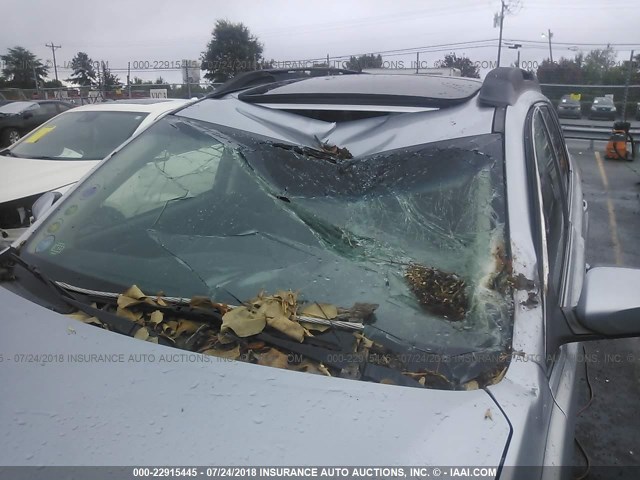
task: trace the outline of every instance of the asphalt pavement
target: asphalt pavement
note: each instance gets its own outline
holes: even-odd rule
[[[583,448],[591,465],[586,479],[606,479],[637,480],[637,472],[606,468],[624,466],[640,466],[640,338],[624,339],[582,343],[586,352],[585,358],[596,359],[578,364],[579,409],[584,408],[576,420],[576,438]],[[640,268],[640,157],[631,162],[606,160],[604,154],[606,143],[596,141],[594,150],[589,150],[589,141],[568,140],[568,146],[582,174],[584,195],[589,205],[589,230],[587,242],[587,262],[591,265],[616,265]],[[587,473],[585,455],[576,447],[575,462],[577,475]],[[593,393],[593,399],[589,402],[589,382]]]

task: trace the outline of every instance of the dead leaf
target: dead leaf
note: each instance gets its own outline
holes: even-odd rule
[[[367,349],[371,349],[373,346],[374,342],[363,335],[364,334],[358,333],[354,333],[354,335],[357,338],[362,341],[362,347]]]
[[[284,369],[288,368],[288,356],[285,354],[271,347],[267,352],[255,355],[258,359],[258,364],[263,365]]]
[[[162,329],[163,333],[172,337],[175,335],[178,326],[178,322],[174,320],[171,320],[166,322],[162,324]]]
[[[327,319],[329,320],[337,317],[338,313],[338,309],[335,305],[323,303],[312,303],[303,308],[300,315],[318,318]]]
[[[133,285],[127,289],[121,296],[129,297],[133,299],[139,300],[144,298],[145,294],[141,291],[137,285]]]
[[[150,321],[153,325],[157,325],[163,321],[164,316],[162,312],[158,310],[155,311],[150,314]]]
[[[151,343],[158,344],[159,340],[157,336],[151,336],[147,338],[147,341]]]
[[[274,298],[270,298],[257,302],[253,305],[260,305],[256,313],[258,315],[264,315],[267,319],[272,318],[280,317],[285,315],[285,309],[282,303],[278,299]]]
[[[81,311],[77,311],[70,314],[67,314],[66,316],[73,319],[81,321],[84,321],[90,318],[90,315],[87,314]]]
[[[228,350],[214,349],[208,349],[202,352],[202,353],[207,355],[236,360],[240,357],[240,346],[236,345],[235,347]]]
[[[331,328],[330,325],[318,324],[308,322],[304,321],[300,321],[299,323],[304,329],[311,330],[319,332],[324,332],[330,328]]]
[[[222,334],[230,329],[239,337],[246,337],[258,334],[263,331],[266,325],[266,320],[264,315],[257,315],[255,311],[250,310],[246,307],[242,306],[234,308],[234,309],[224,314],[221,329]]]
[[[325,373],[320,369],[318,364],[311,361],[307,359],[303,359],[299,364],[295,365],[290,365],[289,368],[296,371],[314,374],[324,375]]]
[[[104,325],[98,318],[94,317],[91,317],[84,320],[83,321],[84,323],[93,325],[95,326],[104,327]]]
[[[69,326],[67,328],[67,332],[69,335],[74,334],[76,334],[76,330],[73,327]]]
[[[125,318],[134,322],[138,322],[142,317],[143,316],[142,312],[134,312],[130,310],[118,307],[116,313],[119,316]]]
[[[199,328],[200,328],[202,324],[197,322],[183,319],[179,321],[177,329],[175,335],[178,336],[183,335],[181,334],[186,333],[187,335],[192,334]]]
[[[134,334],[134,338],[143,340],[147,340],[150,336],[149,331],[146,327],[142,327]]]
[[[426,377],[421,377],[418,381],[419,384],[423,386],[425,386],[426,382]]]
[[[506,373],[507,369],[507,367],[504,367],[500,372],[499,374],[494,377],[491,381],[491,384],[494,385],[499,383],[504,377]]]
[[[479,385],[477,381],[475,380],[471,380],[463,385],[464,389],[469,391],[470,390],[477,390],[479,389]]]
[[[489,419],[493,421],[491,410],[490,408],[487,408],[484,415],[484,420]]]
[[[122,295],[119,295],[117,301],[118,308],[122,308],[122,309],[131,307],[132,306],[142,303],[143,301],[126,296]]]
[[[275,318],[267,318],[267,324],[271,327],[300,342],[304,341],[305,333],[305,329],[298,323],[290,320],[283,315],[281,315]]]

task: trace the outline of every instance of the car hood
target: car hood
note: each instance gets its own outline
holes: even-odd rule
[[[0,203],[6,202],[53,190],[76,182],[100,161],[75,161],[39,160],[32,159],[0,156]]]
[[[0,287],[0,317],[5,327],[0,338],[0,351],[4,357],[0,375],[0,384],[4,385],[0,418],[0,465],[134,465],[138,464],[173,465],[462,465],[499,466],[511,430],[508,422],[486,391],[440,391],[380,384],[320,376],[210,357],[161,346],[105,331],[50,311]],[[164,446],[170,438],[170,451]]]

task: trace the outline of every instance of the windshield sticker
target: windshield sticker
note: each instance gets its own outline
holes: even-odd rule
[[[49,126],[45,127],[42,127],[34,132],[25,139],[25,143],[31,143],[31,144],[35,143],[45,136],[47,135],[57,127],[55,126]]]
[[[65,247],[65,242],[58,242],[49,250],[50,255],[56,255],[61,254]]]
[[[55,236],[51,235],[47,235],[49,236],[44,237],[37,245],[35,248],[35,253],[39,253],[43,252],[47,250],[52,246],[55,241]]]
[[[98,185],[94,185],[90,187],[89,187],[82,191],[81,196],[82,199],[86,199],[89,198],[95,194],[98,190],[99,186]]]
[[[78,209],[78,206],[74,204],[67,208],[65,212],[63,213],[67,216],[70,216],[76,213]]]
[[[59,230],[63,223],[63,219],[58,219],[57,221],[52,224],[48,227],[47,232],[53,234],[57,232]]]

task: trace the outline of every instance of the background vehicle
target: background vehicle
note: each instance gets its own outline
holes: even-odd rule
[[[9,445],[20,451],[68,427],[63,447],[33,449],[28,464],[63,463],[93,437],[111,445],[87,459],[97,465],[121,465],[131,462],[131,448],[162,433],[175,441],[174,462],[204,464],[213,451],[231,465],[272,463],[277,449],[284,464],[526,466],[529,478],[546,478],[544,467],[572,464],[577,341],[638,335],[639,270],[596,267],[585,272],[586,210],[577,169],[568,153],[555,111],[528,71],[498,67],[483,82],[462,78],[360,75],[330,70],[318,77],[295,71],[265,70],[238,76],[209,97],[163,118],[124,145],[70,191],[0,259],[8,273],[0,291],[0,320],[20,319],[0,337],[0,347],[9,357],[29,346],[38,352],[53,344],[63,353],[174,355],[176,346],[193,354],[190,360],[169,365],[160,361],[97,363],[91,367],[51,361],[46,369],[9,361],[0,371],[7,404],[20,406],[29,426],[1,417],[0,463],[11,460]],[[343,324],[328,323],[329,330],[291,341],[274,320],[297,322],[305,315],[289,292],[295,292],[328,319],[344,313]],[[134,405],[151,398],[155,401],[144,415],[119,408],[124,398]],[[363,428],[343,429],[340,442],[334,442],[336,424],[361,423]],[[167,453],[152,448],[145,459],[150,464],[162,462]],[[312,432],[324,455],[309,447],[307,432]],[[282,319],[268,309],[283,311],[283,302],[293,309]],[[252,308],[267,297],[271,303],[257,314]],[[201,414],[207,408],[223,413],[210,420]],[[361,325],[360,344],[347,330]],[[132,290],[117,296],[135,282],[149,297]],[[77,322],[58,313],[78,309]],[[147,320],[146,305],[163,313]],[[111,440],[129,428],[136,437]],[[167,323],[190,314],[193,323]],[[56,416],[40,415],[45,404]],[[78,428],[88,416],[96,423]],[[56,395],[33,394],[55,388]],[[236,441],[238,431],[253,434]],[[250,324],[259,330],[239,332]],[[369,313],[356,318],[368,304]],[[206,436],[215,423],[216,435]]]
[[[581,119],[581,102],[572,98],[568,95],[566,95],[561,98],[560,102],[557,106],[557,113],[560,118],[570,118]]]
[[[7,146],[18,141],[26,133],[62,112],[74,107],[74,105],[66,102],[51,100],[37,100],[35,101],[18,101],[10,102],[0,106],[0,146]]]
[[[21,230],[29,225],[32,204],[42,193],[54,190],[62,194],[107,155],[128,138],[142,131],[162,115],[187,103],[182,100],[141,104],[114,103],[90,105],[74,108],[49,121],[10,147],[0,152],[0,228],[12,231],[8,241],[14,238]]]
[[[615,119],[617,114],[617,110],[614,104],[613,100],[607,97],[596,97],[590,109],[589,119],[596,119],[600,118],[604,119],[613,120]]]

